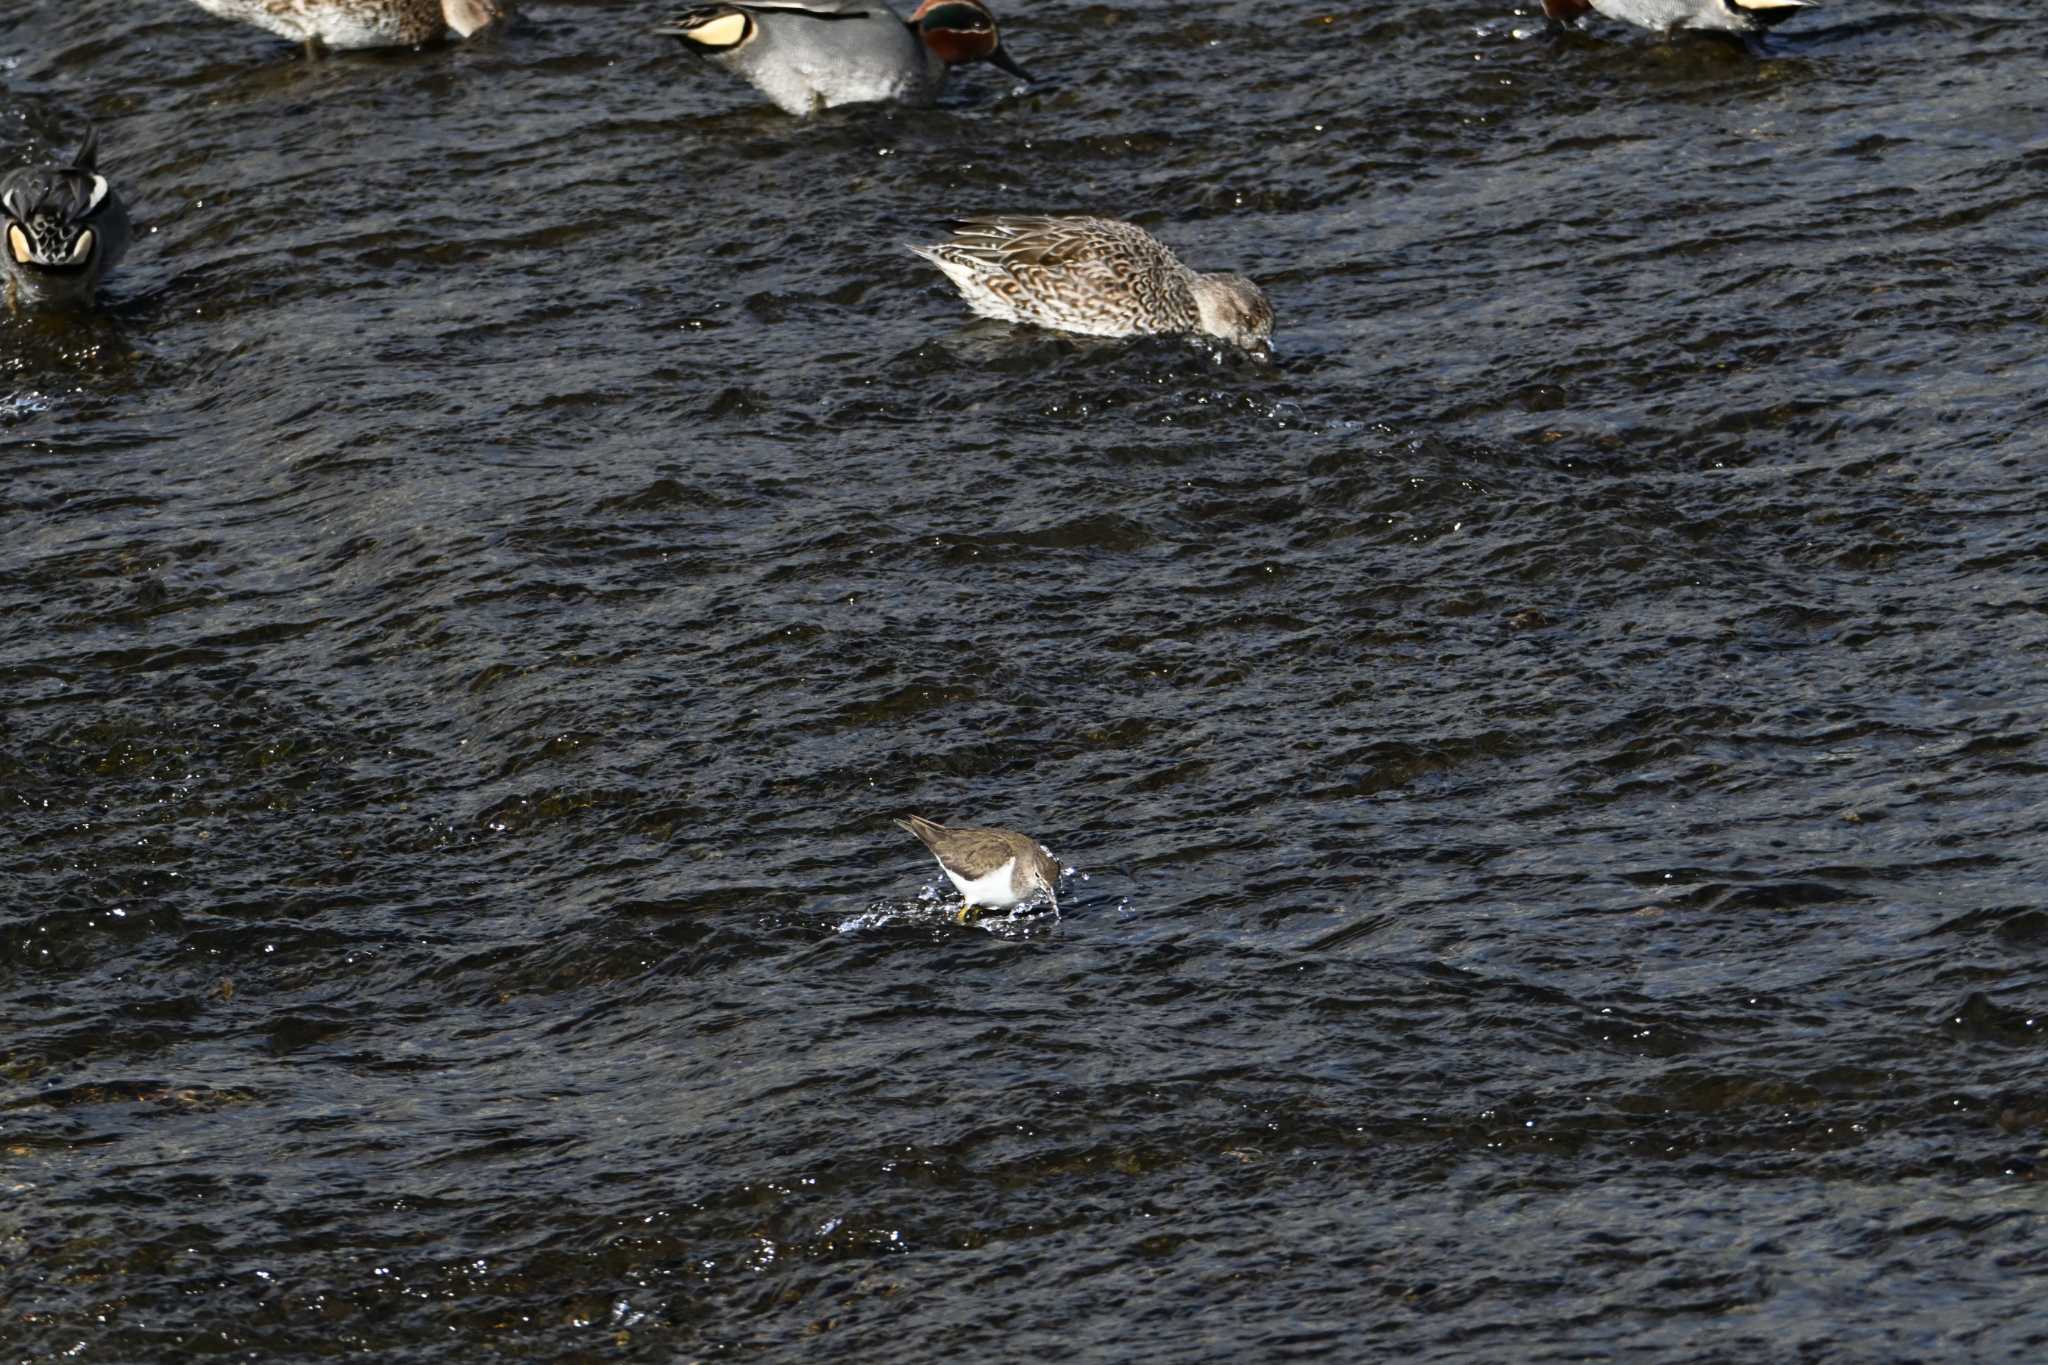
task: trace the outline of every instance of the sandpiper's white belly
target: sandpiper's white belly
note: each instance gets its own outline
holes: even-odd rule
[[[1013,887],[1013,876],[1016,860],[1012,858],[993,871],[977,879],[964,878],[941,864],[941,868],[968,904],[996,908],[1006,908],[1019,902]]]

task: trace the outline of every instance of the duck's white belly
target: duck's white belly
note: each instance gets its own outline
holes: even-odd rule
[[[927,81],[920,72],[844,72],[819,88],[826,107],[865,103],[898,102],[915,105],[932,103],[944,80],[944,68],[935,80]]]
[[[1603,15],[1654,30],[1667,30],[1678,27],[1746,32],[1757,26],[1754,21],[1716,0],[1633,0],[1590,0],[1593,8]]]
[[[929,105],[944,85],[947,69],[899,19],[885,13],[883,17],[830,23],[786,17],[773,31],[719,57],[722,64],[749,81],[785,111],[800,116],[840,105],[885,102]]]
[[[882,71],[850,64],[793,67],[762,72],[755,80],[757,87],[786,112],[802,117],[819,109],[851,104],[891,102],[928,103],[932,96],[916,72]]]

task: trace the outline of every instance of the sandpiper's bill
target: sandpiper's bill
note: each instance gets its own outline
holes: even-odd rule
[[[1027,835],[1006,829],[950,827],[913,815],[895,822],[921,840],[964,899],[957,919],[969,923],[976,908],[1006,909],[1044,893],[1058,914],[1056,885],[1062,869],[1051,851]]]

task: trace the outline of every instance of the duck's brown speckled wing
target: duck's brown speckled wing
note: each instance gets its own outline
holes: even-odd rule
[[[1109,335],[1188,330],[1199,322],[1187,271],[1166,247],[1134,224],[1103,218],[1007,215],[958,220],[949,241],[919,250],[930,259],[957,267],[963,291],[982,290],[1019,318],[1080,331]]]

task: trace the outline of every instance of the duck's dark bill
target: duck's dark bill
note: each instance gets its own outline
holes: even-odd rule
[[[998,46],[987,59],[992,65],[1027,82],[1037,83],[1034,77],[1011,58],[1004,48]]]

